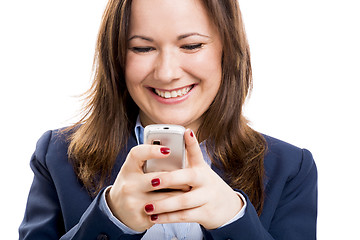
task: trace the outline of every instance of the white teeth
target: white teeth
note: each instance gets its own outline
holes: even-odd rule
[[[165,94],[165,98],[170,98],[171,97],[171,93],[169,92],[165,92],[164,96]]]
[[[171,97],[174,97],[172,98],[177,97],[178,93],[177,95],[177,91],[171,91]]]
[[[155,89],[155,93],[159,96],[163,97],[164,98],[174,98],[182,96],[188,93],[191,89],[191,87],[185,87],[185,88],[177,90],[178,91],[172,90],[174,91],[161,91],[157,89]]]

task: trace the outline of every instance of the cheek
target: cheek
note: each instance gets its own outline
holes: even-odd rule
[[[146,58],[137,56],[133,54],[129,53],[126,58],[125,75],[126,83],[131,85],[140,83],[147,76],[151,70],[151,60],[150,60]]]
[[[187,70],[193,75],[200,79],[200,80],[209,82],[210,81],[214,83],[215,84],[213,81],[219,82],[220,84],[221,78],[222,69],[221,64],[221,54],[211,51],[204,51],[204,52],[200,54],[196,54],[192,57],[187,59],[184,62],[185,65]]]

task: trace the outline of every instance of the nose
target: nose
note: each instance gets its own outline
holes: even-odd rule
[[[176,53],[177,52],[172,51],[170,49],[161,51],[157,57],[155,64],[154,71],[154,78],[157,80],[165,82],[170,82],[173,80],[179,79],[180,77],[181,70],[179,62],[179,59]]]

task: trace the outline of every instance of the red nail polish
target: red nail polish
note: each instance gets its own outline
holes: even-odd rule
[[[165,147],[161,147],[163,148],[160,148],[161,153],[165,155],[169,154],[170,152],[170,148]]]
[[[151,182],[152,186],[155,187],[159,186],[160,184],[160,179],[158,178],[154,178],[156,179],[152,179]]]
[[[191,131],[190,134],[191,137],[194,137],[193,131]]]
[[[150,212],[154,211],[154,206],[151,204],[147,204],[145,207],[145,211],[149,213]]]
[[[158,219],[158,215],[156,214],[152,215],[151,216],[151,221],[156,221]]]

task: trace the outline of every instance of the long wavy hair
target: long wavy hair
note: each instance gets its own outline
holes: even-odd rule
[[[210,17],[220,33],[223,48],[222,65],[222,80],[218,93],[207,111],[203,114],[203,121],[196,134],[199,140],[206,140],[206,148],[214,164],[223,171],[225,180],[231,187],[243,190],[249,197],[260,215],[263,207],[264,197],[264,189],[263,185],[264,173],[263,161],[266,150],[266,143],[261,134],[250,128],[246,119],[243,115],[242,108],[247,97],[252,87],[252,73],[249,48],[239,6],[237,0],[201,0]],[[89,192],[96,195],[109,181],[110,174],[120,150],[125,147],[137,118],[139,109],[132,99],[126,87],[124,74],[131,7],[132,0],[109,0],[102,19],[102,23],[99,31],[94,62],[94,80],[92,86],[86,94],[86,102],[81,119],[71,127],[67,129],[71,132],[68,153],[78,177]]]

